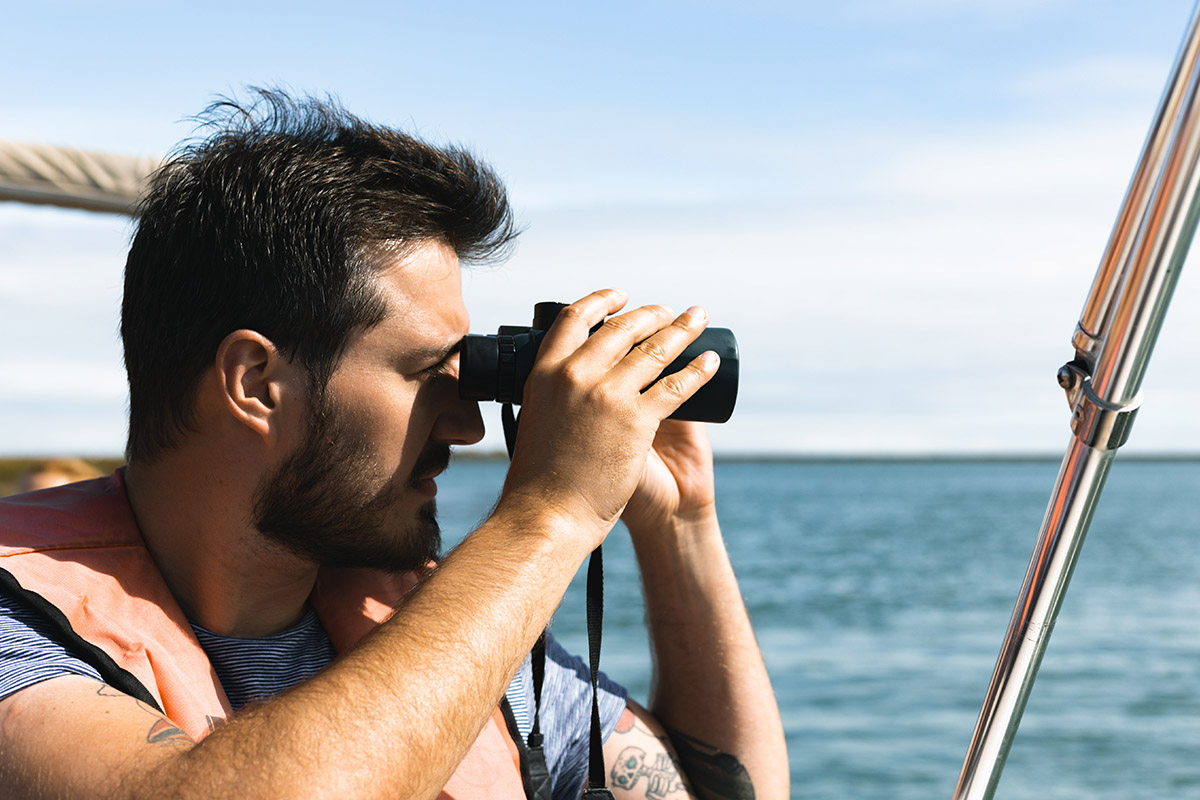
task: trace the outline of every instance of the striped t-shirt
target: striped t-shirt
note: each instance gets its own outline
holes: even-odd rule
[[[279,634],[255,639],[240,639],[218,635],[192,624],[196,637],[207,654],[235,711],[253,700],[270,697],[316,674],[337,655],[315,612],[310,609],[297,624]],[[548,636],[540,721],[555,800],[577,799],[587,772],[591,701],[590,673],[584,661],[566,652],[552,636]],[[0,593],[0,699],[40,681],[70,673],[101,679],[93,667],[69,654],[64,646],[55,641],[41,616],[24,607],[17,599]],[[528,657],[506,692],[519,731],[527,737],[531,727],[533,700],[532,674]],[[625,706],[626,690],[599,674],[601,723],[605,740],[609,736]]]

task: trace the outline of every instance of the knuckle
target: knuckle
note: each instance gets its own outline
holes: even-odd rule
[[[689,332],[696,327],[697,320],[687,313],[676,318],[672,323],[673,326]]]
[[[646,357],[658,363],[665,364],[669,362],[669,357],[663,346],[653,339],[649,339],[641,343],[638,348]]]
[[[563,367],[560,373],[560,380],[564,386],[577,386],[584,383],[586,371],[583,367],[576,363],[572,362],[567,362]]]
[[[574,321],[583,317],[584,311],[578,304],[573,304],[567,306],[559,311],[557,319],[561,320],[564,319],[568,322]]]
[[[681,377],[683,373],[674,373],[660,379],[659,384],[663,391],[675,399],[684,399],[688,396],[690,388],[690,384],[685,378]]]
[[[627,316],[621,316],[611,317],[605,321],[604,326],[619,334],[632,334],[634,330],[634,326]]]

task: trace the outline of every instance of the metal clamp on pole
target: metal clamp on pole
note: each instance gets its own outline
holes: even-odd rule
[[[1092,383],[1089,379],[1084,385],[1082,395],[1073,412],[1071,426],[1074,433],[1085,446],[1102,450],[1115,450],[1124,444],[1128,439],[1133,422],[1141,402],[1141,393],[1132,402],[1119,406],[1106,403],[1093,393]]]
[[[1072,407],[1071,430],[1084,446],[1104,450],[1115,450],[1127,442],[1142,399],[1141,391],[1130,401],[1120,404],[1108,402],[1096,394],[1090,375],[1076,360],[1063,366],[1058,373],[1058,381],[1067,393],[1068,404]]]

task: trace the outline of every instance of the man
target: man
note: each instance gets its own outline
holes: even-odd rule
[[[622,293],[597,291],[567,308],[547,334],[526,388],[520,432],[501,496],[491,516],[440,562],[433,497],[451,445],[476,443],[484,433],[478,407],[457,395],[458,345],[470,328],[461,295],[459,260],[496,258],[516,235],[502,187],[490,171],[463,152],[434,148],[325,104],[265,92],[251,109],[222,105],[209,110],[215,133],[176,155],[154,179],[128,259],[121,325],[130,387],[128,468],[109,478],[12,498],[0,506],[0,784],[17,797],[521,797],[526,721],[515,736],[498,709],[530,697],[527,656],[580,564],[620,518],[628,524],[642,569],[658,679],[647,710],[603,682],[606,777],[617,797],[786,797],[787,763],[778,711],[716,524],[710,452],[701,426],[662,421],[716,372],[716,358],[704,355],[678,374],[652,382],[706,325],[699,307],[678,316],[656,305],[622,313]],[[590,696],[577,690],[576,663],[552,643],[541,716],[556,797],[576,796],[584,778],[577,741],[586,741]]]

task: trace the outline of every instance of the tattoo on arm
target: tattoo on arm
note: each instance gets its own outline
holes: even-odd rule
[[[172,745],[184,742],[190,743],[190,738],[179,728],[165,718],[161,718],[152,725],[147,734],[147,742],[157,744],[168,744]]]
[[[154,721],[146,734],[146,743],[170,746],[191,746],[193,742],[191,738],[178,727],[159,712],[144,703],[121,692],[104,683],[97,691],[97,696],[115,698],[134,699],[139,709],[154,717]]]
[[[666,729],[677,754],[680,765],[690,781],[695,795],[702,800],[754,800],[755,793],[747,770],[734,755],[721,752],[707,744],[676,730]]]
[[[642,777],[648,778],[645,795],[650,800],[665,800],[673,792],[687,790],[675,766],[666,752],[656,754],[652,763],[648,763],[646,751],[633,745],[623,749],[614,763],[610,773],[610,782],[613,787],[631,791]]]
[[[668,753],[670,749],[668,739],[655,733],[639,720],[630,710],[626,709],[618,721],[614,734],[627,733],[636,730],[646,737],[652,737],[661,743],[662,751],[652,756],[644,749],[633,744],[623,748],[611,766],[609,777],[610,787],[632,793],[642,779],[647,779],[643,796],[649,800],[675,800],[689,794],[686,779]]]

